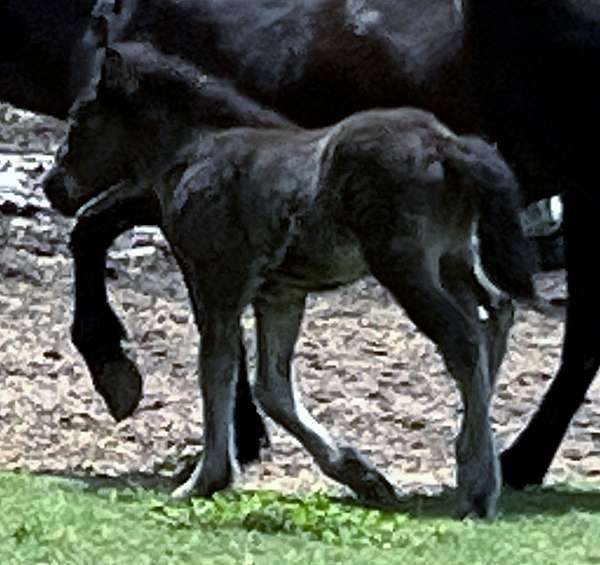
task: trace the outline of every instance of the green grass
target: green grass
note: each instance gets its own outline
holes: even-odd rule
[[[448,494],[433,497],[409,496],[397,512],[387,513],[333,500],[322,495],[301,498],[285,497],[269,492],[230,492],[209,500],[197,499],[184,503],[171,502],[167,493],[156,489],[133,489],[109,482],[72,480],[0,472],[0,563],[121,564],[169,563],[258,564],[302,563],[307,565],[348,563],[375,564],[438,564],[442,565],[511,564],[600,564],[600,485],[569,486],[504,493],[498,518],[490,522],[452,520],[452,496]]]

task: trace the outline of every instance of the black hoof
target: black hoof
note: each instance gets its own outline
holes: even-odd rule
[[[119,358],[107,361],[98,366],[91,369],[94,385],[96,389],[103,398],[112,417],[118,422],[132,415],[138,406],[142,397],[142,378],[135,364],[122,354]]]
[[[503,484],[514,489],[520,490],[529,486],[542,485],[547,468],[539,465],[540,458],[532,457],[531,453],[526,454],[514,446],[502,452],[500,456]]]
[[[483,519],[493,519],[496,514],[496,502],[498,497],[498,493],[480,493],[468,496],[466,501],[459,502],[456,514],[457,518],[461,520],[468,518]]]

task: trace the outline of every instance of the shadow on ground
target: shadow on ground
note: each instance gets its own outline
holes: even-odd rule
[[[573,512],[600,514],[600,483],[596,482],[584,483],[558,484],[542,487],[530,487],[521,491],[505,488],[502,493],[498,510],[500,519],[508,519],[526,516],[560,516]],[[90,476],[65,472],[50,473],[46,472],[33,473],[38,476],[53,477],[73,482],[60,482],[60,488],[67,490],[78,489],[90,493],[99,493],[113,488],[117,493],[140,489],[162,495],[168,495],[188,476],[185,470],[178,475],[168,476],[146,473],[129,473],[113,477],[96,475]],[[371,508],[393,513],[400,513],[416,518],[446,518],[454,515],[455,489],[445,488],[434,494],[408,493],[401,498],[396,506],[389,508],[378,507],[372,504],[366,504],[350,496],[327,496],[331,503],[336,503],[349,508]],[[274,499],[284,504],[297,504],[303,501],[302,497],[279,494],[273,494]],[[234,499],[244,496],[251,496],[259,491],[245,490],[243,491],[228,491],[227,496]]]

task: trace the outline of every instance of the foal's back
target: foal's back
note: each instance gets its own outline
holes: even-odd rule
[[[396,238],[404,244],[418,245],[439,256],[454,247],[468,246],[475,212],[474,202],[459,186],[451,191],[447,185],[442,164],[449,146],[458,144],[460,140],[428,113],[413,108],[358,113],[332,127],[318,130],[261,129],[243,128],[200,132],[194,147],[182,153],[183,165],[175,165],[172,170],[177,171],[169,187],[162,183],[165,227],[171,238],[184,248],[187,255],[228,257],[243,276],[261,276],[277,267],[277,276],[309,291],[329,288],[356,280],[368,272],[357,233],[367,231],[369,238]],[[202,232],[202,239],[192,236]]]

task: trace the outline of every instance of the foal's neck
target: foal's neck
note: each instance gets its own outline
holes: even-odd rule
[[[198,134],[198,129],[191,126],[181,117],[166,115],[162,116],[149,111],[148,114],[140,117],[140,128],[130,136],[135,155],[135,163],[138,175],[142,178],[154,178],[167,168],[176,156],[183,148],[192,143]]]
[[[259,129],[299,129],[296,125],[278,114],[257,104],[253,101],[239,94],[229,85],[217,81],[195,96],[193,92],[189,103],[176,105],[167,100],[160,99],[153,104],[144,105],[137,110],[135,120],[137,128],[130,137],[136,145],[136,153],[145,173],[155,174],[163,170],[183,148],[195,142],[200,136],[209,135],[232,128],[243,127]]]

